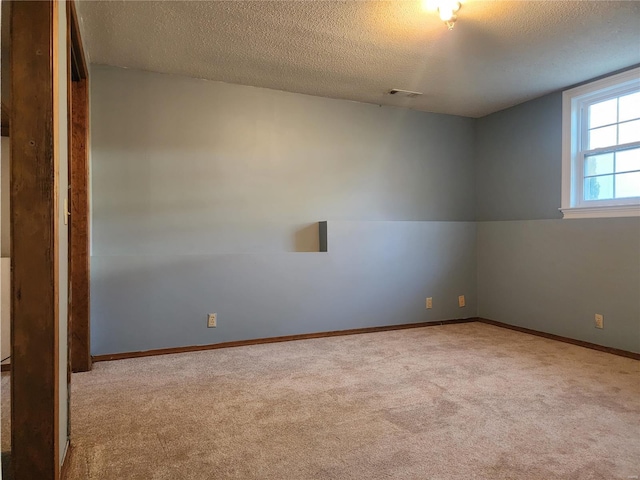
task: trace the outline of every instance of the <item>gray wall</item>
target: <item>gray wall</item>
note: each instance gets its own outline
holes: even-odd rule
[[[475,153],[477,160],[477,217],[478,221],[503,220],[542,219],[563,218],[559,211],[561,196],[562,102],[562,93],[557,92],[496,113],[477,120],[477,149]]]
[[[640,352],[640,226],[637,219],[560,220],[561,170],[561,93],[549,95],[477,120],[411,111],[108,67],[92,67],[92,354],[100,354],[381,325],[479,316],[612,347]],[[328,220],[329,253],[318,253],[317,221]],[[207,330],[205,315],[211,311],[219,314],[219,327]],[[594,329],[594,313],[605,315],[605,329]],[[467,307],[459,310],[456,300],[458,294],[467,295]],[[423,308],[426,296],[434,296],[434,310]]]
[[[235,340],[474,316],[476,311],[475,252],[476,229],[474,222],[328,222],[329,253],[303,253],[94,256],[92,260],[92,349],[94,354],[141,350],[186,345],[208,344]],[[207,311],[218,313],[218,328],[205,328]],[[470,301],[466,309],[457,308],[457,295],[464,293]],[[425,310],[426,296],[434,296],[434,310]]]
[[[93,66],[91,90],[92,128],[92,354],[99,354],[371,326],[476,316],[475,121],[467,119],[137,71]],[[318,253],[317,221],[328,220],[329,253]],[[206,329],[206,313],[218,312],[218,328]],[[458,294],[467,295],[467,308],[457,308]],[[434,297],[434,309],[427,311],[424,305],[426,296]]]
[[[559,212],[561,189],[561,94],[557,93],[479,119],[477,125],[478,267],[479,316],[532,329],[631,351],[640,352],[640,221],[636,218],[561,220]],[[604,330],[594,329],[595,313],[604,314]]]

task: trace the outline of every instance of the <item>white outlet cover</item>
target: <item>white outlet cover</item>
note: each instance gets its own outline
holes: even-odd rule
[[[464,295],[460,295],[458,298],[459,307],[465,307],[466,303],[465,301],[465,297]]]
[[[426,307],[427,309],[431,309],[432,307],[432,297],[428,297],[427,299],[426,297]]]
[[[208,314],[207,327],[209,328],[213,328],[217,326],[217,314],[215,313],[211,314]]]

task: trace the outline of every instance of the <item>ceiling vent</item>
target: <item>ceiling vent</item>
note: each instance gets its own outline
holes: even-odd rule
[[[399,89],[393,89],[389,91],[390,96],[391,95],[395,95],[399,97],[402,97],[415,98],[424,94],[417,92]]]

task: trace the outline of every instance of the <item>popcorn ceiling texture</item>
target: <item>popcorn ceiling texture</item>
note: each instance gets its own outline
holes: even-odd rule
[[[449,32],[436,13],[423,11],[420,1],[229,1],[81,2],[80,12],[91,62],[315,95],[474,117],[479,117],[554,91],[640,62],[640,2],[584,1],[464,1],[455,30]],[[414,99],[400,98],[386,94],[392,87],[422,92],[424,96]]]

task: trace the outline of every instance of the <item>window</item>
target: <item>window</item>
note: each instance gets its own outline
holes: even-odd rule
[[[640,67],[620,74],[565,91],[563,95],[563,134],[562,211],[565,218],[618,216],[640,216]]]

